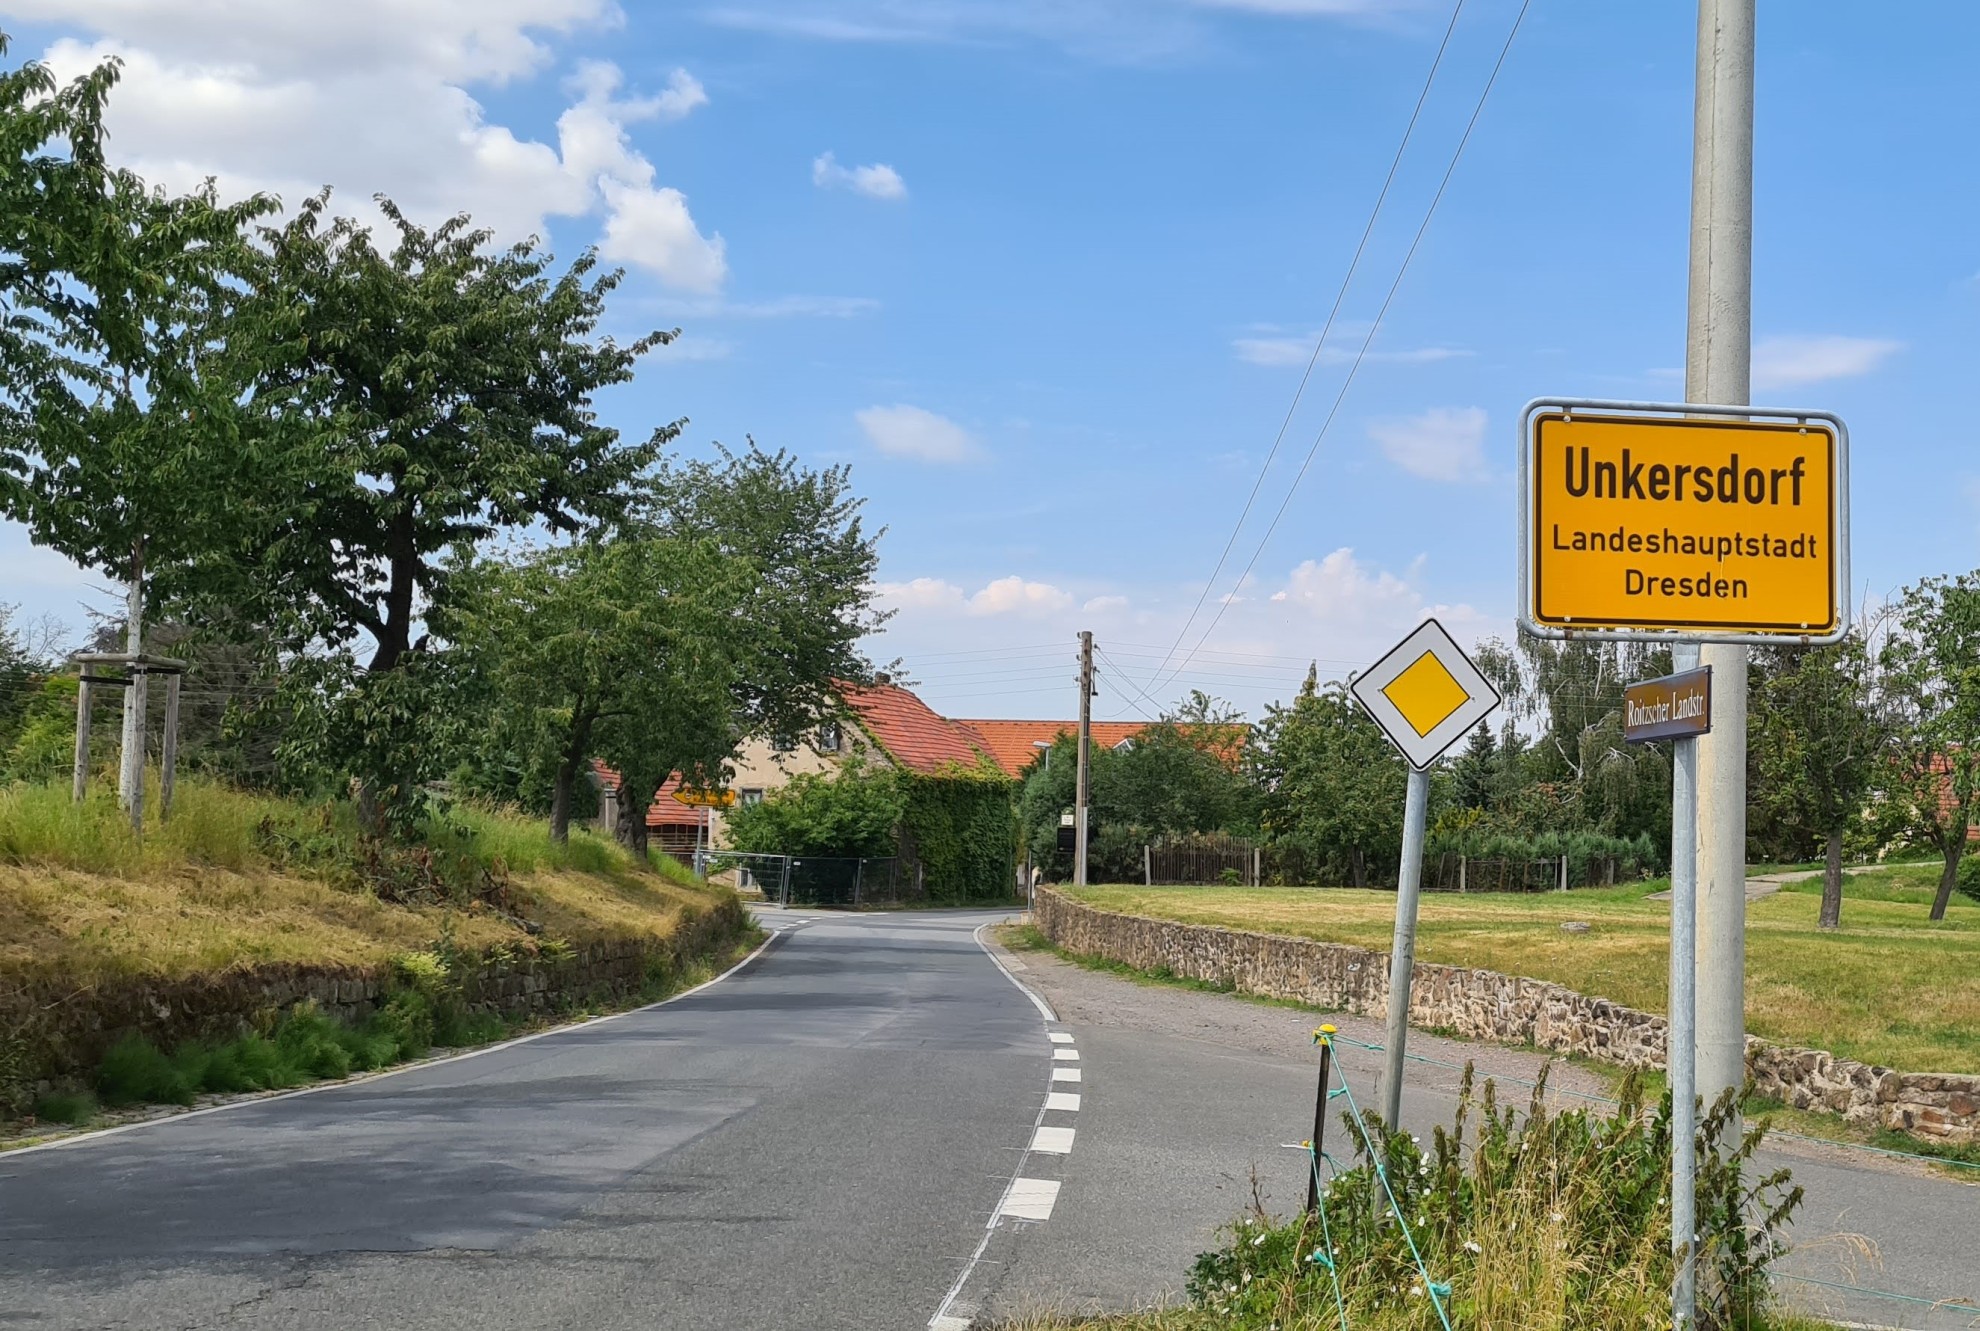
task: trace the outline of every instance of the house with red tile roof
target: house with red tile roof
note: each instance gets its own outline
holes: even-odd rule
[[[980,745],[1006,774],[1016,779],[1038,757],[1041,745],[1050,747],[1060,736],[1077,736],[1077,721],[969,719],[952,723],[971,731]],[[1147,722],[1097,722],[1091,722],[1091,742],[1097,748],[1121,748],[1131,744],[1147,727]]]
[[[1038,757],[1041,746],[1050,746],[1061,736],[1077,736],[1077,721],[964,719],[953,723],[969,730],[1002,770],[1015,779]],[[1244,726],[1211,726],[1183,723],[1177,728],[1201,747],[1207,748],[1235,768],[1246,744]],[[1153,722],[1091,722],[1091,742],[1095,749],[1124,749],[1130,746]]]
[[[937,775],[957,767],[979,769],[987,765],[1003,768],[982,738],[967,725],[942,717],[911,691],[882,674],[869,685],[841,680],[834,687],[845,709],[845,723],[827,724],[805,739],[747,741],[737,756],[730,785],[742,803],[754,803],[800,774],[830,773],[852,755],[926,775]],[[723,810],[685,806],[671,797],[681,784],[677,773],[662,786],[646,815],[653,844],[685,861],[706,834],[717,847],[723,845]],[[616,819],[617,774],[594,762],[603,795],[599,828],[612,829]]]

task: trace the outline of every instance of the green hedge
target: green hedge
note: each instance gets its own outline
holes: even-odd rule
[[[1009,900],[1014,896],[1018,832],[1012,782],[1001,773],[958,767],[933,775],[903,774],[904,806],[900,825],[902,858],[918,866],[929,901],[944,903]]]

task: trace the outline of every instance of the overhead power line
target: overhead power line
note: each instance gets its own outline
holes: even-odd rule
[[[1522,0],[1521,6],[1410,245],[1329,410],[1279,506],[1234,585],[1233,592],[1244,585],[1284,515],[1338,413],[1439,206],[1531,5],[1531,0]],[[1231,599],[1221,598],[1215,615],[1196,644],[1201,649],[1227,609]],[[1187,624],[1178,642],[1187,634]]]
[[[1238,539],[1293,420],[1368,245],[1447,50],[1466,0],[1456,0],[1450,19],[1383,182],[1308,361],[1263,465],[1211,574],[1169,652],[1172,657],[1201,610]]]

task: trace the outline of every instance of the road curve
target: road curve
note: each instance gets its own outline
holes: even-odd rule
[[[971,1262],[1031,1143],[1054,1064],[1041,1013],[971,938],[986,914],[784,915],[776,944],[738,974],[682,1000],[487,1052],[313,1094],[257,1102],[0,1159],[0,1326],[160,1328],[394,1327],[723,1329],[923,1327]]]

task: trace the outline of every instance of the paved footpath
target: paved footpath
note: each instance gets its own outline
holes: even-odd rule
[[[1002,954],[1024,982],[1048,1000],[1079,1045],[1084,1076],[1079,1149],[1067,1161],[1063,1194],[1047,1242],[1031,1242],[1017,1252],[990,1305],[1001,1316],[1043,1308],[1108,1309],[1178,1299],[1189,1264],[1257,1194],[1274,1213],[1291,1214],[1304,1202],[1304,1156],[1281,1146],[1309,1136],[1317,1066],[1309,1035],[1319,1020],[1331,1020],[1349,1037],[1380,1043],[1380,1024],[1351,1016],[1331,1017],[1210,993],[1141,984],[1069,965],[1046,953]],[[1797,1305],[1853,1324],[1935,1331],[1980,1326],[1980,1178],[1960,1183],[1934,1170],[1834,1147],[1786,1143],[1766,1155],[1765,1165],[1789,1164],[1808,1194],[1783,1271],[1815,1280],[1862,1285],[1927,1301],[1918,1303],[1851,1295],[1799,1280],[1781,1282]],[[1474,1059],[1479,1075],[1533,1079],[1543,1064],[1538,1054],[1412,1034],[1411,1052],[1459,1065]],[[1452,1120],[1459,1073],[1412,1063],[1405,1093],[1405,1124],[1420,1134]],[[1364,1104],[1373,1096],[1381,1054],[1343,1047],[1342,1062]],[[1549,1081],[1560,1090],[1603,1095],[1607,1083],[1573,1067],[1556,1063]],[[1505,1096],[1523,1102],[1531,1091],[1508,1085]],[[1969,1301],[1934,1309],[1930,1299]]]
[[[375,1328],[816,1331],[924,1328],[946,1299],[959,1312],[1051,1209],[1064,1154],[1029,1151],[1045,1114],[1056,1052],[1038,1007],[987,958],[971,931],[991,916],[941,913],[824,917],[774,913],[783,936],[738,974],[666,1005],[370,1080],[0,1156],[0,1328]]]

